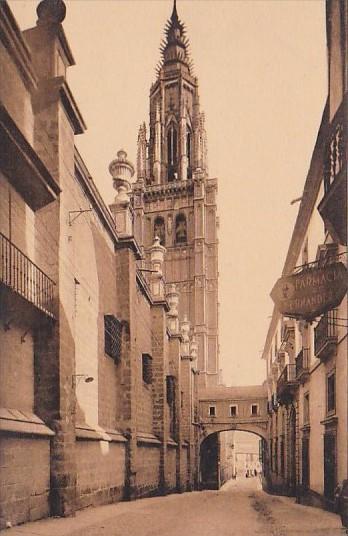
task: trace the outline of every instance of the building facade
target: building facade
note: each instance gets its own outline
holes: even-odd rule
[[[348,476],[347,409],[347,390],[348,382],[347,359],[347,294],[336,307],[309,319],[283,316],[275,307],[267,336],[263,356],[267,363],[268,384],[269,438],[269,468],[268,483],[271,489],[299,496],[315,504],[333,507],[335,488]],[[283,277],[296,273],[302,275],[311,268],[327,270],[341,262],[347,268],[347,134],[346,130],[347,104],[347,3],[336,0],[328,0],[326,4],[327,22],[328,68],[329,92],[304,189],[298,214],[283,271]]]
[[[66,9],[63,1],[42,0],[37,9],[38,21],[34,28],[21,32],[6,1],[0,3],[0,64],[3,75],[0,86],[0,448],[0,528],[51,515],[69,515],[86,506],[176,491],[190,490],[197,486],[197,418],[198,367],[203,369],[202,384],[208,376],[217,377],[216,181],[207,177],[204,126],[198,105],[197,82],[191,75],[186,56],[182,25],[174,9],[169,25],[162,74],[150,93],[151,121],[149,143],[140,134],[136,183],[130,188],[135,169],[122,149],[109,167],[116,194],[114,202],[107,208],[74,143],[74,137],[83,133],[86,127],[66,80],[66,71],[75,62],[62,26]],[[210,304],[213,311],[213,319],[206,312]]]
[[[218,226],[216,198],[217,192],[217,179],[210,177],[208,172],[207,147],[204,114],[200,109],[198,81],[194,75],[189,53],[187,37],[184,24],[179,20],[175,1],[173,11],[165,30],[165,38],[161,47],[162,58],[158,67],[157,79],[150,89],[150,122],[148,134],[145,123],[139,128],[137,164],[137,180],[133,186],[133,203],[135,215],[135,235],[146,257],[156,235],[166,250],[164,272],[167,283],[174,283],[181,296],[179,311],[189,319],[198,347],[199,387],[218,384],[219,365],[218,360],[218,251],[217,230]]]

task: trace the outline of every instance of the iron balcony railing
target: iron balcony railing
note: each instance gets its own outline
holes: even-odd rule
[[[298,378],[303,374],[308,372],[310,363],[309,358],[309,349],[307,348],[303,348],[299,353],[296,358],[296,377]]]
[[[53,318],[53,308],[54,282],[2,233],[0,233],[0,282],[8,287],[49,316]]]
[[[285,386],[288,384],[296,381],[296,365],[294,364],[287,364],[284,368],[278,379],[278,387],[280,388]]]
[[[336,326],[337,322],[337,310],[332,310],[325,314],[324,314],[314,330],[314,343],[315,355],[318,356],[323,348],[329,343],[337,342],[337,330]]]
[[[345,97],[332,120],[327,133],[327,144],[324,153],[324,195],[318,206],[318,210],[333,238],[342,244],[347,245],[347,182],[346,178],[347,172],[347,153],[346,149],[347,141],[346,112],[348,97]]]
[[[345,138],[345,105],[342,103],[331,123],[328,138],[324,163],[324,190],[326,194],[329,191],[333,183],[339,175],[346,165]]]

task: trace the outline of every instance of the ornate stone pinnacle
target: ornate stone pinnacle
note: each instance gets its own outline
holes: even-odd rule
[[[152,268],[157,271],[158,275],[162,275],[162,267],[164,260],[164,255],[166,251],[166,248],[160,245],[160,239],[157,235],[154,239],[154,241],[153,245],[149,249]]]
[[[130,200],[128,194],[130,190],[130,181],[134,174],[134,168],[131,162],[127,160],[127,153],[122,149],[117,152],[117,158],[110,163],[109,167],[109,171],[112,176],[113,180],[113,186],[117,191],[117,195],[115,199],[115,204],[129,204]]]
[[[167,297],[168,304],[170,308],[170,310],[168,314],[174,317],[178,317],[178,315],[179,293],[177,292],[175,284],[170,284],[167,289],[166,297]]]
[[[58,24],[62,23],[65,18],[66,14],[66,8],[65,4],[63,0],[42,0],[37,7],[38,23],[41,24]]]
[[[130,181],[134,174],[134,167],[132,163],[127,159],[127,153],[121,148],[117,153],[117,158],[110,163],[109,167],[109,171],[112,176],[114,180],[117,179],[121,179],[130,182]]]

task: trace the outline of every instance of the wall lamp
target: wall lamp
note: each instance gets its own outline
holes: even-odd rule
[[[75,387],[79,384],[79,383],[83,378],[85,383],[90,383],[94,381],[94,378],[86,374],[73,374],[72,377],[72,386]]]

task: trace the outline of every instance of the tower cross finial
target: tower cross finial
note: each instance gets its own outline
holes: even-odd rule
[[[177,0],[173,0],[173,9],[171,19],[174,20],[178,20],[177,6],[176,1]]]

